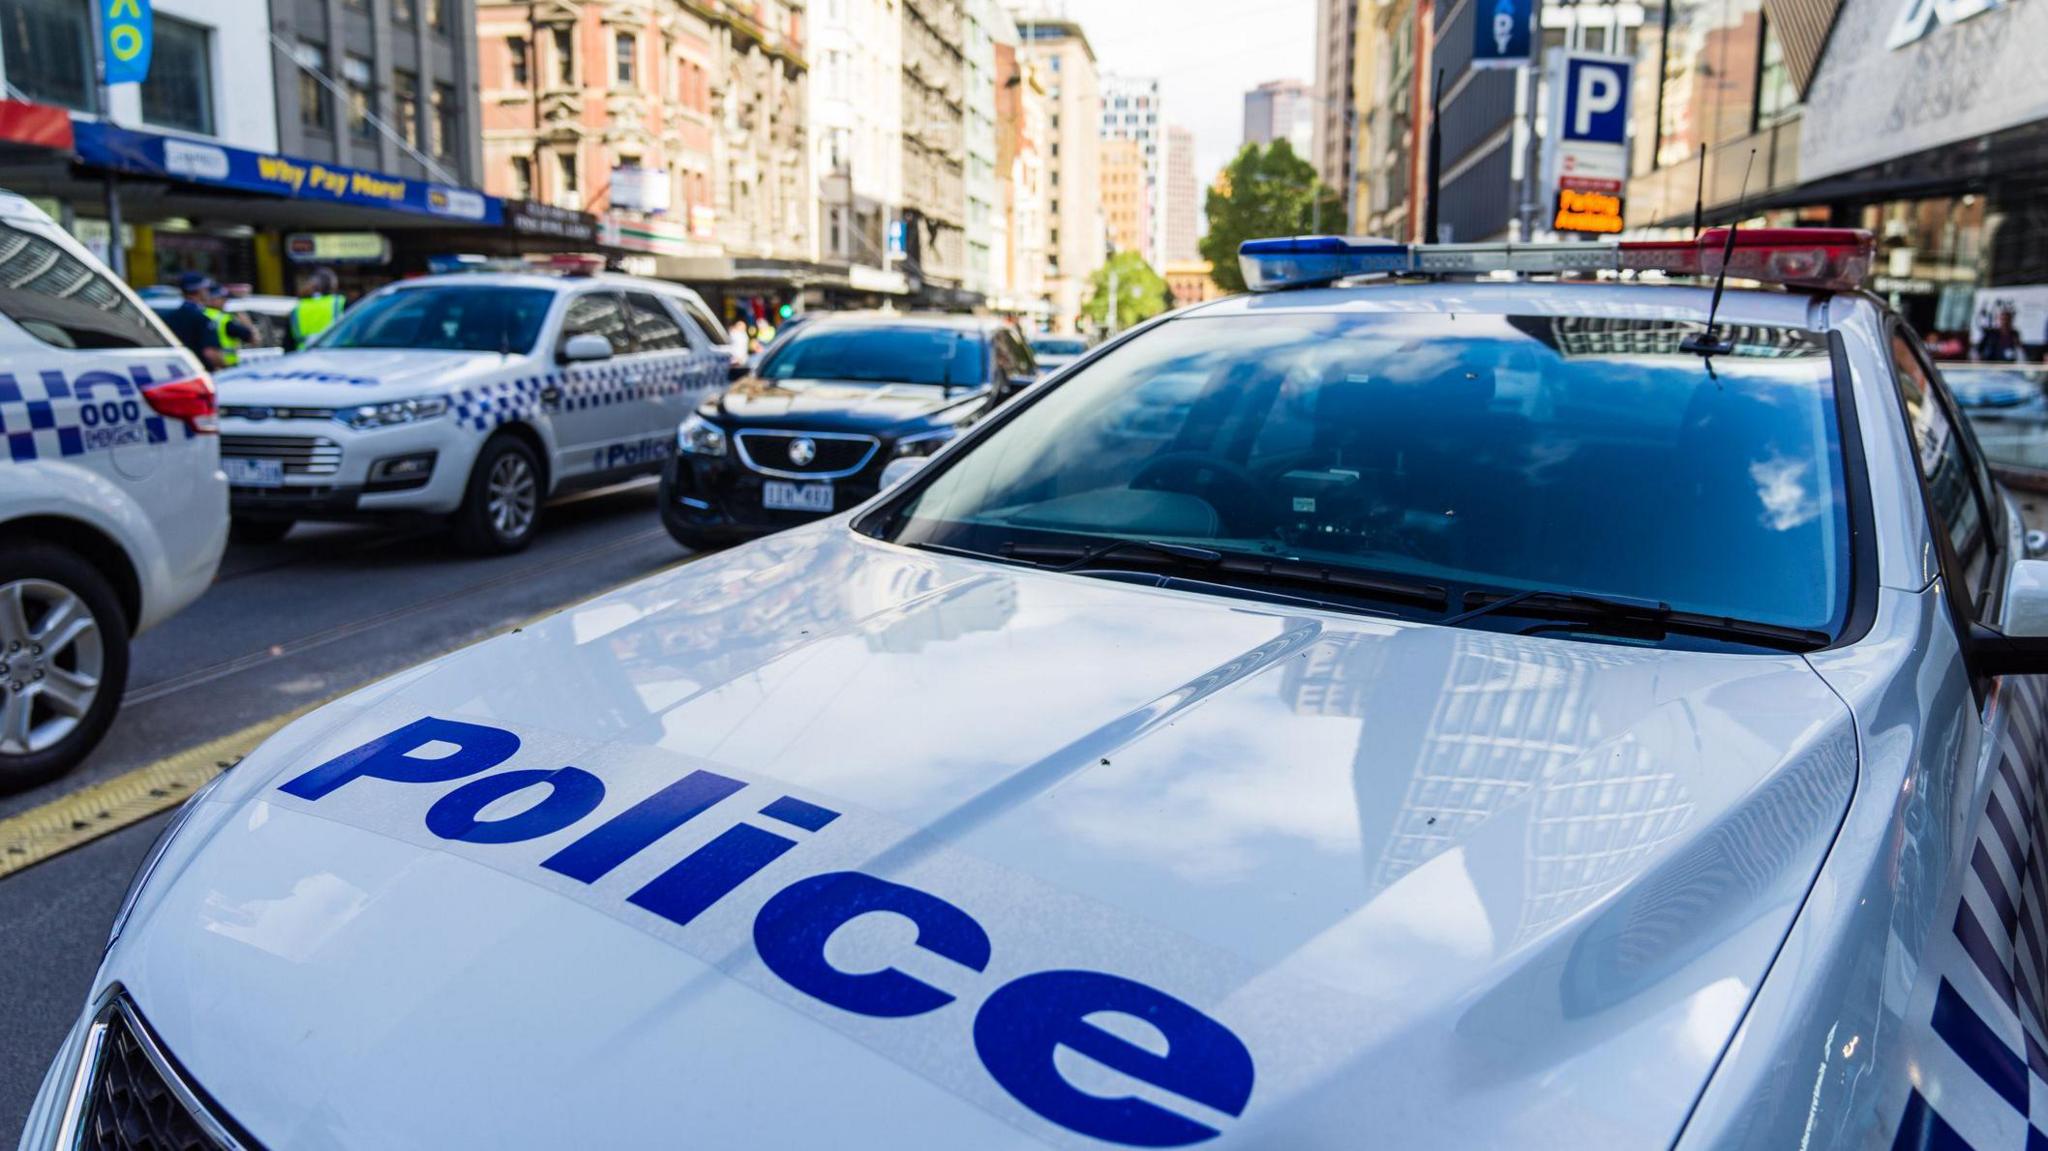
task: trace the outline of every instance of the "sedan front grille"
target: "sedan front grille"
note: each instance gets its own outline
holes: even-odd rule
[[[100,1016],[101,1033],[75,1145],[83,1151],[231,1151],[254,1148],[254,1144],[207,1110],[205,1098],[188,1084],[125,999],[115,999]]]
[[[310,476],[332,476],[340,470],[342,447],[335,441],[324,437],[268,435],[224,434],[221,438],[221,455],[225,458],[271,459],[281,461],[285,475]]]
[[[853,475],[866,466],[880,448],[879,438],[867,435],[775,430],[742,430],[735,435],[740,457],[751,470],[767,475],[809,479],[832,479]]]

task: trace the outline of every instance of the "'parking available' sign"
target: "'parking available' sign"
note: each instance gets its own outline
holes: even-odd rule
[[[1545,187],[1551,190],[1554,206],[1551,226],[1555,231],[1610,234],[1622,231],[1627,169],[1627,147],[1632,66],[1628,58],[1577,52],[1561,52],[1548,57],[1550,112],[1543,170]]]

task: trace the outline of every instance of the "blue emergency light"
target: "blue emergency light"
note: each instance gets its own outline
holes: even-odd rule
[[[1410,246],[1379,239],[1332,236],[1301,236],[1248,240],[1240,244],[1239,259],[1242,276],[1250,291],[1263,291],[1324,285],[1347,277],[1409,271],[1412,261]]]

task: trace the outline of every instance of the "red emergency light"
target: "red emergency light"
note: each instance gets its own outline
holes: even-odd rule
[[[1626,241],[1618,244],[1621,269],[1710,278],[1721,273],[1725,251],[1728,277],[1796,287],[1832,290],[1856,290],[1863,285],[1875,255],[1875,239],[1868,230],[1839,228],[1766,228],[1737,231],[1732,252],[1728,248],[1728,228],[1713,228],[1688,241]]]

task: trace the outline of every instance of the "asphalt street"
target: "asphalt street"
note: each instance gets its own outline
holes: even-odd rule
[[[336,695],[687,558],[657,524],[652,480],[574,496],[549,508],[536,542],[523,554],[481,560],[460,556],[435,531],[335,525],[301,526],[278,545],[230,546],[215,585],[193,606],[138,641],[123,709],[105,741],[79,770],[50,785],[0,800],[0,819],[222,735]],[[118,902],[167,815],[156,816],[0,879],[0,1146],[12,1146],[49,1059],[83,1003]]]

